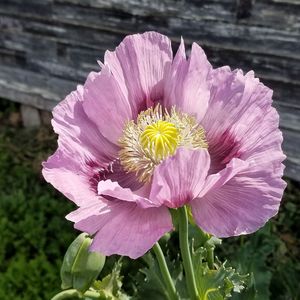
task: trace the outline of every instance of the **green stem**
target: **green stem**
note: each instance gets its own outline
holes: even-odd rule
[[[174,300],[178,300],[178,298],[174,284],[168,269],[164,255],[160,246],[158,242],[153,246],[153,247],[160,269],[162,275],[165,283],[167,287],[167,291],[169,296],[169,299]]]
[[[181,254],[182,257],[185,274],[188,291],[190,296],[192,300],[197,300],[199,299],[194,272],[191,255],[190,253],[188,237],[188,220],[187,211],[185,206],[182,207],[178,209],[179,217],[179,238]]]
[[[74,297],[76,297],[82,299],[84,295],[85,296],[88,297],[92,299],[99,299],[100,295],[95,291],[87,291],[83,294],[78,291],[75,289],[68,289],[70,290],[65,290],[61,292],[54,296],[51,300],[57,300],[70,299],[74,299]]]
[[[210,269],[214,269],[214,247],[207,247],[207,257],[208,265]]]

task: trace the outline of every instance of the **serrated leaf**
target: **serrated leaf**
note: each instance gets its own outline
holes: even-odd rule
[[[136,277],[136,282],[138,291],[134,299],[153,300],[163,300],[168,299],[167,290],[162,276],[160,270],[159,266],[154,256],[150,252],[143,257],[143,258],[147,265],[148,266],[140,270],[140,276]],[[168,250],[165,256],[166,262],[175,286],[177,292],[180,300],[188,300],[185,283],[185,279],[183,275],[183,270],[179,258],[170,260]]]
[[[191,242],[193,266],[199,291],[199,299],[204,300],[221,300],[228,299],[234,293],[239,293],[244,290],[249,277],[249,275],[240,275],[236,270],[224,263],[223,264],[216,258],[210,259],[213,254],[213,250],[216,246],[221,244],[221,240],[206,233],[195,226],[189,226],[192,232],[190,242]],[[146,300],[155,299],[159,300],[168,299],[167,294],[167,290],[160,272],[159,266],[155,258],[152,254],[149,253],[143,257],[148,267],[139,271],[145,276],[139,276],[135,277],[136,281],[137,295],[133,298]],[[165,248],[165,258],[178,295],[181,300],[186,299],[190,299],[186,287],[186,280],[183,273],[182,263],[180,257],[171,260],[169,257],[169,251]],[[195,243],[198,249],[194,251]]]
[[[167,290],[164,284],[163,279],[160,272],[159,266],[157,262],[151,253],[147,253],[143,258],[147,265],[147,267],[140,270],[143,276],[139,277],[137,282],[138,288],[138,293],[135,297],[135,299],[140,299],[151,300],[149,299],[165,300],[167,296]]]
[[[204,246],[204,245],[211,237],[212,236],[203,231],[197,226],[196,226],[189,224],[188,231],[189,229],[189,240],[190,244],[193,244],[194,249],[198,249],[200,247]]]
[[[202,274],[201,278],[196,280],[200,280],[198,284],[202,286],[201,290],[203,291],[203,296],[208,294],[207,299],[216,299],[214,298],[222,299],[226,299],[232,296],[232,292],[236,292],[240,293],[244,289],[247,276],[243,276],[238,274],[235,270],[230,267],[226,267],[225,263],[215,270],[208,270]],[[209,293],[207,292],[213,290],[214,291]],[[202,298],[205,299],[205,297]]]
[[[257,296],[257,290],[255,285],[255,281],[253,273],[251,273],[248,279],[247,286],[247,288],[240,294],[233,294],[232,300],[251,300],[258,299]]]
[[[115,264],[113,269],[112,272],[101,280],[99,280],[95,281],[93,285],[93,289],[97,291],[100,295],[100,300],[127,300],[131,298],[123,292],[121,288],[122,288],[122,284],[123,276],[120,275],[121,270],[122,266],[121,259],[119,259]]]
[[[198,248],[200,249],[193,251],[192,257],[195,275],[196,282],[199,294],[199,298],[205,300],[220,300],[227,299],[232,296],[232,292],[236,292],[240,293],[245,287],[248,275],[241,275],[237,273],[235,269],[226,266],[226,262],[222,264],[217,260],[214,264],[214,269],[210,269],[207,262],[207,249],[203,247]]]
[[[204,244],[205,247],[208,248],[215,248],[217,246],[222,244],[222,240],[214,236],[211,236]]]
[[[275,250],[276,243],[269,234],[270,230],[269,224],[268,224],[255,235],[251,236],[249,240],[241,246],[239,248],[235,255],[237,261],[234,261],[235,265],[240,272],[246,272],[252,274],[252,276],[249,280],[248,284],[248,288],[242,293],[239,298],[238,295],[234,295],[233,299],[236,300],[250,299],[261,300],[266,300],[270,299],[270,292],[269,288],[272,276],[272,274],[269,269],[266,263],[269,255]]]

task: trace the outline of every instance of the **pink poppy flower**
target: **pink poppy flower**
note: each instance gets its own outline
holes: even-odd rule
[[[196,223],[205,231],[218,237],[229,237],[253,232],[264,225],[266,221],[277,213],[286,183],[281,179],[284,167],[282,163],[285,157],[281,149],[282,135],[278,128],[279,116],[272,106],[272,91],[255,78],[253,71],[245,74],[240,70],[231,71],[229,67],[213,69],[200,46],[194,42],[189,58],[186,57],[183,39],[175,56],[173,57],[170,40],[165,36],[155,32],[147,32],[126,37],[114,51],[107,51],[100,72],[91,72],[84,85],[80,86],[53,109],[53,127],[58,136],[58,149],[43,165],[43,174],[46,180],[76,204],[79,208],[68,215],[67,219],[73,221],[76,228],[95,236],[90,250],[101,252],[106,255],[117,254],[137,258],[149,250],[160,237],[173,228],[169,209],[189,205]]]

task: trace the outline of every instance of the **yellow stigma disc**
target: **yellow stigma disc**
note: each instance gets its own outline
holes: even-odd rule
[[[156,160],[161,160],[169,156],[174,154],[179,143],[179,133],[175,125],[166,121],[160,120],[147,126],[142,133],[140,137],[140,142],[145,151],[149,151],[153,155]]]

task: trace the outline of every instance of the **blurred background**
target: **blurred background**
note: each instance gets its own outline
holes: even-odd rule
[[[284,150],[287,155],[285,176],[288,184],[279,215],[254,235],[224,240],[218,256],[227,258],[242,272],[253,272],[259,299],[300,299],[300,243],[299,239],[300,209],[300,99],[300,0],[91,0],[0,0],[0,228],[0,299],[49,299],[60,289],[59,270],[65,250],[76,234],[71,224],[63,218],[73,208],[71,204],[44,182],[40,174],[41,162],[56,149],[56,138],[50,127],[51,109],[80,83],[84,83],[87,74],[93,70],[98,70],[97,59],[102,60],[105,49],[113,50],[127,34],[154,30],[168,35],[172,40],[175,52],[182,35],[188,47],[194,41],[202,46],[214,67],[229,65],[233,68],[241,68],[246,72],[252,69],[263,82],[274,90],[274,105],[280,113],[280,125],[284,135]]]

